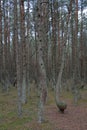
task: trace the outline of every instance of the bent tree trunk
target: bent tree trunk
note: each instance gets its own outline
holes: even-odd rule
[[[60,101],[60,97],[59,93],[60,95],[61,83],[62,77],[64,66],[65,57],[66,47],[67,37],[68,29],[68,25],[71,11],[72,7],[72,0],[70,2],[70,4],[68,8],[68,13],[66,21],[66,26],[64,34],[63,43],[63,49],[62,54],[61,65],[59,73],[57,80],[57,82],[55,88],[55,96],[56,104]]]
[[[64,45],[62,57],[61,66],[58,77],[55,89],[55,97],[56,103],[58,103],[60,99],[59,100],[60,95],[61,83],[63,71],[64,67],[65,55],[65,49],[66,49]]]

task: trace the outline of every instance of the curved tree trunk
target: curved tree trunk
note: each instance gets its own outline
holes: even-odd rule
[[[65,57],[66,49],[67,36],[68,30],[68,25],[71,11],[72,7],[72,0],[70,2],[70,4],[68,9],[68,13],[66,21],[66,26],[63,39],[63,47],[62,54],[61,65],[60,70],[58,75],[57,82],[55,88],[55,95],[56,105],[60,100],[60,95],[61,83],[62,77],[64,66],[65,59],[66,55]]]

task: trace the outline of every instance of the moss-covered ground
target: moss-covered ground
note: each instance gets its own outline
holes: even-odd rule
[[[27,103],[21,107],[23,107],[23,113],[21,118],[18,117],[17,112],[17,88],[11,88],[9,91],[9,93],[5,93],[5,92],[3,93],[0,89],[0,130],[52,130],[54,129],[52,124],[51,123],[50,121],[49,123],[49,119],[46,119],[46,122],[45,122],[41,124],[40,125],[37,121],[37,117],[38,109],[39,98],[37,94],[37,91],[34,89],[32,89],[29,98],[27,95]],[[56,106],[55,101],[54,94],[53,90],[49,89],[48,92],[48,97],[46,105],[46,107],[55,106]],[[65,100],[71,100],[69,101],[73,102],[73,98],[71,93],[69,92],[62,92],[61,98]],[[85,104],[86,103],[87,105],[87,98],[84,98],[79,101],[79,105],[81,103]],[[85,90],[80,93],[84,96],[84,92],[85,93],[87,94],[87,90]]]

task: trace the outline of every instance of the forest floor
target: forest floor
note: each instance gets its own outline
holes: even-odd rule
[[[81,93],[82,97],[78,103],[78,104],[76,107],[73,103],[73,98],[71,93],[69,92],[63,92],[61,96],[61,99],[67,102],[67,108],[64,113],[65,114],[60,113],[55,103],[54,94],[52,90],[49,90],[47,104],[46,102],[45,111],[45,116],[46,120],[44,123],[40,124],[37,122],[37,116],[38,108],[39,96],[38,98],[36,92],[31,91],[31,97],[28,98],[28,103],[24,105],[23,106],[23,116],[22,118],[18,118],[17,115],[17,90],[15,89],[11,89],[8,94],[0,92],[0,130],[87,130],[87,90],[82,90]]]

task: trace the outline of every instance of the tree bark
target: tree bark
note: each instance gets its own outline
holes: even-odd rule
[[[65,55],[66,51],[66,44],[67,40],[68,26],[69,20],[72,7],[72,0],[70,2],[70,3],[68,11],[68,14],[66,20],[66,26],[63,39],[63,47],[62,54],[61,65],[60,70],[58,75],[57,82],[55,88],[55,95],[56,105],[60,100],[60,94],[61,84],[62,80],[61,82],[62,78],[62,77],[64,66],[64,64],[66,56],[65,57],[66,53]]]
[[[21,24],[20,29],[21,32],[20,33],[21,38],[22,50],[21,55],[22,53],[22,72],[23,70],[22,75],[23,73],[22,78],[22,102],[24,105],[27,101],[26,92],[27,85],[26,80],[26,47],[25,34],[25,18],[24,5],[24,1],[22,0],[20,0],[20,20]]]
[[[14,33],[15,35],[14,36],[16,51],[16,71],[17,79],[17,83],[18,97],[18,106],[17,104],[18,108],[18,116],[21,117],[22,115],[22,104],[21,99],[22,93],[21,80],[21,72],[20,68],[21,70],[20,63],[20,59],[19,48],[18,35],[18,18],[17,11],[18,13],[17,6],[17,0],[15,0],[14,11],[14,28],[15,28]]]
[[[44,1],[38,0],[38,7],[37,11],[38,17],[37,15],[38,19],[38,29],[37,27],[38,33],[38,42],[37,40],[38,46],[38,60],[39,74],[39,83],[40,93],[41,91],[40,96],[39,110],[38,113],[38,122],[41,123],[44,121],[44,106],[46,102],[47,93],[47,89],[46,76],[46,72],[45,65],[43,59],[43,47],[44,41],[43,43],[44,39],[43,40],[44,36],[44,32],[45,34],[44,30],[43,21],[44,14],[41,9],[43,9],[44,5],[46,7],[48,3],[48,0],[42,0]]]

